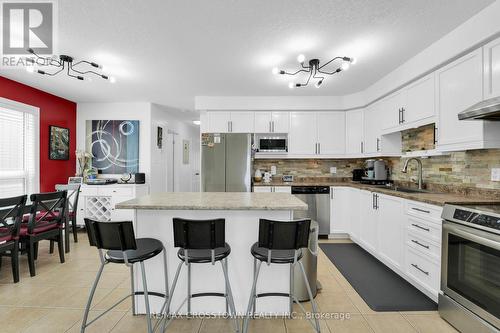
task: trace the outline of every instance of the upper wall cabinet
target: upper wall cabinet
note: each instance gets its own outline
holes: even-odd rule
[[[213,133],[254,133],[254,112],[242,112],[212,111],[208,113],[208,132]]]
[[[355,110],[346,112],[346,155],[353,156],[359,156],[362,154],[363,136],[363,109],[358,109],[360,110]]]
[[[283,111],[277,112],[255,112],[255,133],[288,133],[290,126],[289,112]]]
[[[484,98],[489,98],[496,97],[500,96],[500,39],[496,39],[483,47],[484,53]]]
[[[479,120],[458,120],[457,114],[483,99],[483,50],[479,49],[462,57],[437,71],[436,75],[437,83],[437,96],[439,115],[439,120],[437,126],[438,149],[448,151],[474,149],[491,148],[500,147],[500,122],[487,122]]]
[[[435,75],[432,73],[413,83],[399,91],[380,101],[380,107],[383,111],[382,132],[387,133],[395,132],[410,128],[417,127],[434,122],[435,110]]]
[[[296,156],[324,156],[343,155],[345,152],[345,113],[341,111],[337,112],[290,112],[290,119],[289,150],[289,155]]]

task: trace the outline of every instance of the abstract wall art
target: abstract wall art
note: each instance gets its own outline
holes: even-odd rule
[[[69,160],[69,129],[56,126],[49,126],[49,160]]]
[[[92,154],[92,167],[96,168],[103,174],[113,174],[136,173],[139,171],[139,120],[87,120],[86,125],[86,150]]]

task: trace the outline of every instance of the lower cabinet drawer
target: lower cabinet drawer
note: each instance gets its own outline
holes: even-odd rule
[[[411,247],[425,255],[432,258],[436,260],[440,260],[441,254],[441,245],[437,245],[437,243],[431,242],[428,238],[422,237],[420,235],[408,230],[406,237],[407,242],[407,246]]]
[[[130,187],[103,187],[99,188],[99,195],[104,196],[116,196],[114,195],[123,196],[133,196],[133,189]]]
[[[408,275],[434,293],[436,293],[439,291],[440,281],[440,266],[435,262],[429,259],[424,257],[418,253],[410,247],[407,247],[406,252],[406,272]]]
[[[442,234],[442,226],[436,223],[431,222],[424,219],[412,216],[407,215],[407,227],[408,231],[413,233],[419,235],[425,239],[432,240],[436,242],[441,243]]]

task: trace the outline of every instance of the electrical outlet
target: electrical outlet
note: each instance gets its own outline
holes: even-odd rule
[[[337,172],[337,168],[335,167],[330,167],[330,173],[332,174],[336,174]]]
[[[277,171],[276,166],[272,165],[274,166],[271,166],[271,175],[276,175]]]
[[[500,168],[492,168],[491,171],[491,181],[500,181]]]

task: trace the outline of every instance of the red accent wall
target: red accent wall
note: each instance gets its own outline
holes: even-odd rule
[[[68,176],[74,176],[76,161],[74,153],[76,149],[76,103],[6,78],[0,75],[0,97],[31,105],[40,108],[40,191],[45,192],[54,191],[55,184],[62,183],[67,183]],[[49,160],[48,146],[49,142],[49,125],[54,125],[70,129],[70,159],[66,161],[53,160]]]

